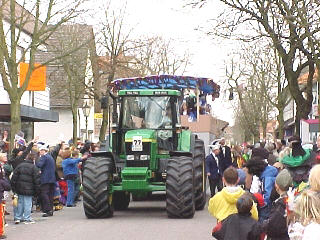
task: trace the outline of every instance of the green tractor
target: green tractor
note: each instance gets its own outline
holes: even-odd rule
[[[149,195],[153,192],[166,191],[166,210],[169,218],[192,218],[196,210],[202,210],[206,203],[206,195],[205,156],[204,142],[189,130],[182,127],[180,123],[179,108],[180,91],[169,89],[131,89],[129,90],[119,90],[117,97],[113,96],[112,113],[112,123],[110,129],[108,151],[92,152],[92,157],[87,160],[84,166],[83,177],[83,203],[85,215],[89,218],[105,218],[112,217],[114,210],[124,210],[128,208],[131,197],[136,198]]]

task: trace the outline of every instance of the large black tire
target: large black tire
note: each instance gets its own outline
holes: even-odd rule
[[[85,215],[89,218],[108,218],[113,216],[113,212],[112,195],[109,194],[110,186],[111,182],[110,181],[114,168],[112,159],[104,157],[93,157],[85,161],[86,162],[83,173],[83,203]]]
[[[197,139],[195,140],[194,153],[193,151],[194,157],[193,161],[194,165],[194,169],[195,175],[194,173],[195,191],[195,209],[198,210],[203,210],[206,203],[206,185],[205,164],[205,154],[204,143],[201,139]]]
[[[166,192],[166,206],[167,214],[169,218],[192,218],[195,212],[194,191],[194,180],[193,163],[191,157],[181,156],[173,157],[169,159],[167,167]]]
[[[122,191],[117,191],[113,193],[113,198],[114,210],[117,210],[122,211],[127,209],[129,205],[130,201],[130,193]]]

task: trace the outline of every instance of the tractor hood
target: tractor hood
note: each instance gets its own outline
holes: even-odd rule
[[[155,130],[145,129],[137,129],[135,130],[130,130],[126,132],[125,137],[125,142],[132,142],[133,139],[138,136],[141,137],[143,142],[155,142],[156,140],[156,132]]]

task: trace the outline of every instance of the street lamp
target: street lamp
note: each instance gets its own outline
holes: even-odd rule
[[[88,138],[88,118],[90,114],[91,107],[89,106],[87,102],[85,102],[85,104],[82,108],[83,114],[85,118],[85,124],[86,130],[85,128],[86,134],[86,141]]]

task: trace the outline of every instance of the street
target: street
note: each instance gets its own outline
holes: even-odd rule
[[[73,208],[65,208],[61,211],[55,212],[53,217],[47,218],[42,218],[40,213],[33,213],[33,218],[37,223],[29,225],[22,224],[14,225],[12,214],[6,218],[9,225],[6,230],[7,239],[14,240],[54,240],[58,239],[79,240],[113,239],[120,240],[125,239],[138,240],[149,239],[155,240],[172,239],[181,239],[185,240],[204,239],[213,239],[210,234],[215,221],[209,214],[206,206],[203,211],[197,211],[193,219],[168,219],[165,209],[165,201],[161,201],[162,195],[150,201],[140,201],[130,202],[129,209],[125,211],[118,211],[114,213],[114,217],[110,219],[98,219],[90,220],[86,218],[83,211],[82,202],[78,203],[77,207]],[[11,205],[8,211],[12,212]]]

